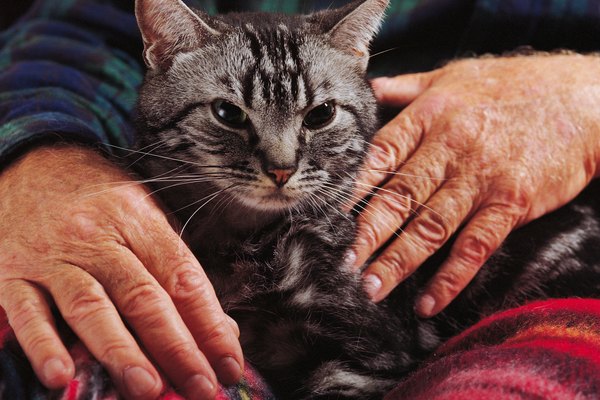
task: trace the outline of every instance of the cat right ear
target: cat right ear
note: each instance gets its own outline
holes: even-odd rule
[[[331,42],[333,46],[345,52],[356,56],[365,70],[369,59],[369,46],[381,26],[385,11],[389,4],[389,0],[356,0],[339,9],[322,11],[309,16],[309,21],[319,24],[328,34]]]
[[[196,14],[180,0],[135,0],[135,14],[142,37],[144,45],[143,57],[146,64],[150,69],[156,69],[165,70],[170,66],[176,54],[193,50],[210,37],[220,35],[219,31],[208,24],[209,16],[202,13]]]

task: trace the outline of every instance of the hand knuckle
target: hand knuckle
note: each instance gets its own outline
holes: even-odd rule
[[[394,158],[393,158],[397,152],[388,141],[383,141],[380,143],[372,145],[366,160],[367,168],[371,168],[377,171],[381,170],[386,171],[390,170],[394,165],[389,165],[393,162]],[[384,128],[387,129],[392,129],[390,128]]]
[[[431,253],[439,249],[448,239],[452,233],[447,220],[438,213],[430,212],[426,212],[412,222],[415,226],[416,237],[414,239],[417,243],[418,246],[422,246],[425,250]]]
[[[497,188],[491,197],[491,202],[490,206],[495,206],[502,209],[503,212],[510,215],[522,215],[530,208],[532,196],[530,192],[532,185],[519,181],[519,179],[515,177],[510,177],[512,178],[505,179],[497,185]]]
[[[164,306],[165,298],[156,286],[149,282],[145,282],[135,286],[128,291],[126,293],[119,303],[119,307],[122,314],[128,318],[135,319],[147,317],[150,315],[160,315],[161,311],[166,311]]]
[[[205,284],[202,274],[198,271],[188,262],[184,262],[175,267],[172,271],[166,283],[165,288],[174,300],[180,300],[184,301],[197,296],[199,291]]]
[[[398,254],[394,253],[395,254],[387,254],[381,257],[378,261],[378,267],[381,272],[381,278],[386,281],[399,282],[408,276],[409,272],[401,258]]]
[[[64,310],[62,310],[63,317],[72,324],[80,324],[96,315],[100,312],[108,310],[110,308],[110,304],[103,289],[101,288],[99,284],[92,284],[90,285],[85,285],[74,290],[72,294],[70,294],[70,300]]]
[[[99,211],[95,209],[93,210],[81,210],[72,214],[64,222],[63,220],[65,233],[64,237],[73,239],[83,243],[87,243],[91,242],[96,243],[105,239],[112,239],[114,236],[114,230],[109,218],[107,218]]]
[[[440,272],[438,275],[438,282],[439,292],[444,294],[450,298],[454,298],[461,292],[464,287],[464,278],[460,271],[457,268],[447,271]]]
[[[479,267],[488,259],[494,250],[488,241],[486,240],[484,234],[480,237],[473,235],[469,235],[459,243],[457,243],[454,256],[459,259],[461,259],[472,265]]]
[[[406,159],[407,152],[402,141],[394,139],[405,135],[407,131],[411,131],[408,127],[413,124],[410,119],[403,116],[398,116],[394,123],[390,123],[383,127],[379,134],[381,138],[380,140],[375,139],[376,143],[372,145],[373,150],[369,158],[369,162],[370,166],[377,169],[390,171],[396,167],[400,161]]]
[[[380,239],[381,234],[378,229],[380,229],[373,224],[369,224],[365,223],[359,231],[357,235],[356,241],[358,246],[369,249],[372,251],[378,248],[382,242]]]
[[[413,202],[415,199],[415,194],[403,183],[395,184],[390,190],[390,192],[382,193],[380,198],[382,199],[387,210],[395,214],[402,222],[409,218],[411,213],[413,210]]]
[[[200,338],[203,343],[212,343],[219,342],[227,338],[231,331],[228,324],[224,321],[221,324],[213,325],[208,329],[205,329],[203,333],[201,338]]]

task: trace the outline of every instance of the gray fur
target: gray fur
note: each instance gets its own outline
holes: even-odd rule
[[[233,14],[211,17],[197,10],[191,10],[178,0],[137,0],[136,11],[145,44],[145,57],[149,70],[140,93],[138,116],[137,170],[154,185],[161,198],[181,222],[185,238],[207,272],[225,310],[239,323],[244,354],[264,375],[282,398],[378,399],[445,339],[487,314],[532,299],[566,295],[597,296],[600,291],[600,246],[599,211],[600,185],[596,185],[573,204],[514,233],[462,295],[439,317],[426,321],[417,318],[412,307],[419,290],[439,266],[444,252],[437,254],[377,306],[366,298],[359,276],[345,269],[343,258],[354,238],[354,216],[341,208],[352,196],[353,183],[378,124],[375,98],[365,77],[369,42],[376,33],[388,2],[383,0],[355,1],[344,7],[304,16],[269,14]],[[223,100],[249,117],[237,126],[221,119],[213,108]],[[333,118],[321,127],[306,124],[306,116],[324,103],[335,104]],[[287,173],[285,181],[277,180],[274,170]]]

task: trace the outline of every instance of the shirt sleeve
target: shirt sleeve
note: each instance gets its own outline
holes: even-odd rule
[[[143,71],[139,58],[141,42],[132,9],[106,0],[37,0],[23,17],[0,35],[0,162],[25,144],[41,139],[93,143],[125,147],[133,141],[133,131],[130,121]]]

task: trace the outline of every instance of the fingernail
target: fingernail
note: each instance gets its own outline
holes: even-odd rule
[[[193,377],[189,378],[183,388],[186,394],[186,398],[193,399],[200,399],[213,398],[215,395],[216,388],[214,384],[206,377],[201,375],[194,375]]]
[[[222,359],[219,364],[216,371],[220,381],[226,385],[231,385],[235,384],[239,382],[242,376],[242,370],[240,365],[233,357],[227,356]]]
[[[424,295],[417,300],[415,308],[417,313],[422,316],[427,317],[431,316],[436,303],[435,299],[429,295]]]
[[[57,358],[52,358],[44,363],[42,373],[46,382],[49,383],[53,383],[59,380],[63,377],[68,373],[67,367],[61,359]]]
[[[157,384],[156,380],[151,373],[141,367],[135,366],[133,367],[126,368],[123,374],[125,385],[129,393],[135,397],[140,397],[147,394],[154,389]]]
[[[374,300],[382,287],[382,283],[381,279],[377,276],[372,274],[368,274],[363,279],[363,285],[365,290],[371,299]]]

